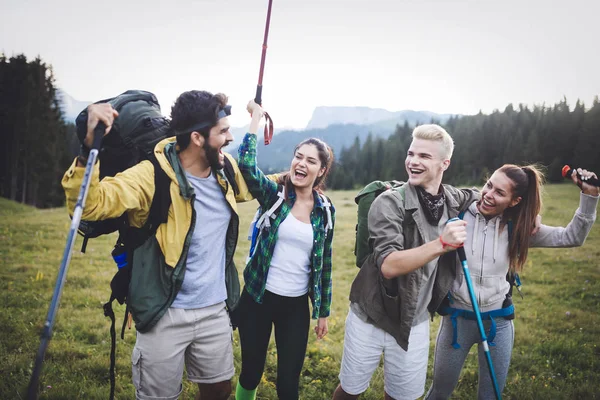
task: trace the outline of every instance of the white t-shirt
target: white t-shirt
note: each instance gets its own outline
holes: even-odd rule
[[[311,270],[311,262],[310,257],[312,253],[313,243],[313,232],[311,223],[304,223],[295,218],[290,212],[284,221],[279,225],[278,236],[267,277],[266,290],[282,296],[293,297],[301,296],[307,293],[308,289]]]

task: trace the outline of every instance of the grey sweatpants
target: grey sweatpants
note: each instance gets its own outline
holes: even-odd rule
[[[448,399],[456,386],[463,366],[470,349],[474,344],[478,344],[479,377],[478,386],[478,399],[495,399],[495,396],[483,347],[481,341],[477,321],[467,320],[461,317],[457,317],[457,343],[461,346],[459,350],[452,347],[453,335],[453,328],[450,316],[443,316],[436,341],[433,377],[433,383],[426,397],[427,400]],[[496,318],[496,336],[494,340],[495,346],[490,346],[490,352],[500,392],[502,392],[506,381],[514,340],[514,328],[513,321],[502,318]],[[489,336],[491,321],[484,321],[485,336]]]

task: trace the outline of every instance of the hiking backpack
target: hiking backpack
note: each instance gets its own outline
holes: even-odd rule
[[[248,263],[255,253],[257,248],[258,243],[262,233],[265,228],[270,228],[271,224],[271,220],[275,220],[277,213],[285,200],[285,185],[281,185],[277,193],[277,199],[273,205],[269,209],[262,213],[262,208],[259,206],[250,224],[247,238],[250,242],[250,248],[246,263]],[[327,220],[326,231],[326,238],[333,228],[333,223],[331,213],[331,204],[326,196],[320,193],[318,194],[325,208]]]
[[[390,181],[382,181],[376,180],[365,186],[355,197],[355,202],[358,206],[357,215],[357,223],[355,228],[356,236],[354,253],[356,257],[356,266],[360,268],[368,256],[373,251],[372,244],[369,240],[368,215],[370,208],[374,200],[382,193],[387,190],[392,189],[397,190],[404,200],[404,182],[394,180]]]
[[[161,113],[158,101],[152,93],[139,90],[128,90],[118,96],[96,102],[95,104],[108,103],[119,113],[109,133],[103,137],[102,145],[99,151],[100,171],[100,179],[109,176],[113,176],[144,160],[154,160],[153,150],[157,143],[169,135],[169,122]],[[121,230],[127,226],[126,215],[120,217],[99,221],[88,221],[82,220],[79,227],[79,232],[84,238],[81,252],[85,252],[88,240],[106,234]],[[87,131],[87,107],[76,118],[77,135],[85,150],[84,141]]]

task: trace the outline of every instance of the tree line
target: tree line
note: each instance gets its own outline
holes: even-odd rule
[[[531,108],[520,104],[516,110],[511,103],[502,112],[496,111],[488,115],[480,113],[476,115],[452,117],[443,125],[454,139],[455,148],[450,167],[444,175],[444,182],[456,185],[481,184],[488,175],[504,163],[524,164],[535,163],[545,168],[546,181],[557,182],[562,180],[561,169],[566,164],[575,167],[581,167],[600,173],[600,103],[597,95],[588,111],[581,101],[577,101],[574,107],[570,107],[566,98],[553,106],[538,105]],[[328,180],[328,186],[332,189],[354,189],[375,180],[407,180],[404,162],[412,137],[413,126],[406,124],[397,126],[394,133],[387,140],[369,135],[363,144],[357,137],[351,146],[342,150]]]
[[[41,208],[64,205],[64,193],[60,185],[60,179],[72,160],[72,143],[75,133],[74,125],[65,123],[56,94],[55,80],[52,68],[42,61],[39,57],[30,62],[23,54],[8,58],[0,53],[0,136],[2,143],[0,150],[0,196]]]
[[[508,105],[502,112],[452,117],[443,124],[454,140],[456,145],[450,168],[445,174],[444,181],[456,185],[480,185],[489,173],[505,163],[537,163],[546,168],[546,178],[551,182],[562,181],[561,170],[563,165],[580,166],[600,173],[600,102],[597,96],[588,110],[580,100],[571,108],[565,98],[554,106],[538,105],[533,107]],[[0,53],[0,136],[3,145],[0,150],[0,196],[38,207],[54,207],[64,205],[64,194],[60,185],[61,177],[72,161],[77,144],[74,124],[65,122],[61,111],[52,67],[44,63],[39,57],[30,62],[23,54],[8,58]],[[363,143],[358,136],[350,147],[342,147],[328,181],[330,189],[356,189],[374,180],[407,180],[404,163],[414,126],[406,122],[396,126],[394,133],[387,138],[369,134]]]

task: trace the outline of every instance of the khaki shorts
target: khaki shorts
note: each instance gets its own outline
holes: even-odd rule
[[[133,382],[136,389],[136,398],[146,400],[159,398],[164,399],[176,399],[181,394],[183,370],[185,364],[189,380],[198,383],[209,384],[230,380],[234,374],[232,343],[232,330],[224,301],[216,305],[198,309],[185,309],[169,308],[165,314],[148,333],[138,333],[132,356],[132,372]]]

